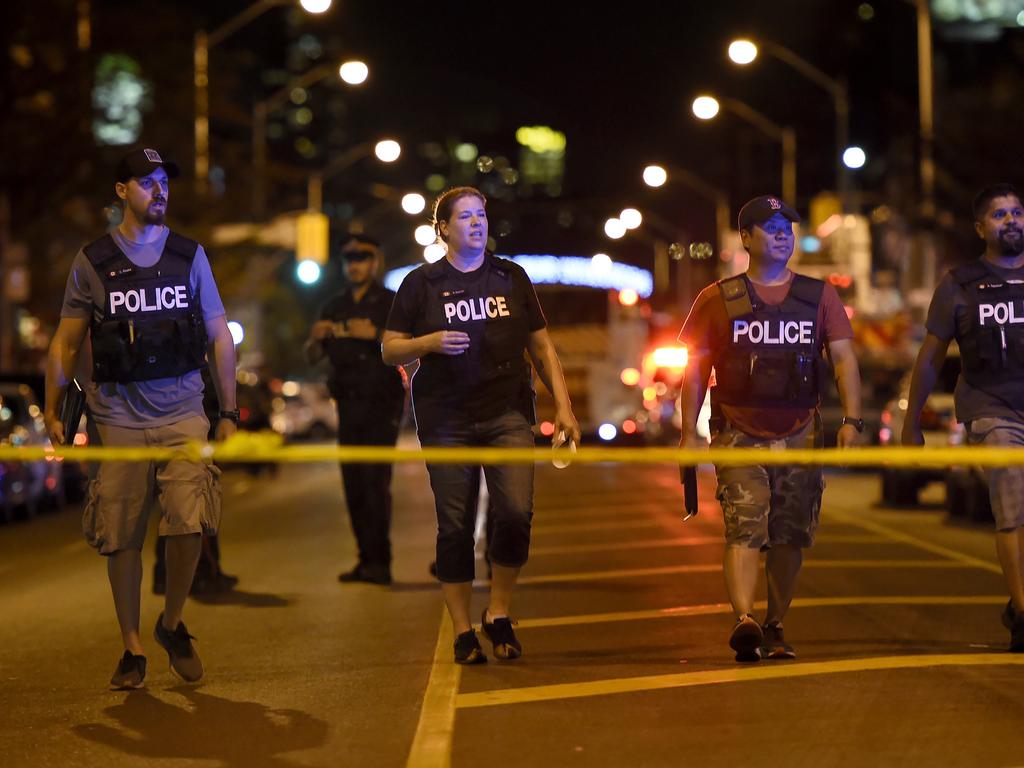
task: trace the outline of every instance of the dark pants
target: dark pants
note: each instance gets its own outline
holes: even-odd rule
[[[353,533],[357,542],[360,566],[367,570],[389,571],[390,567],[391,551],[389,536],[392,506],[391,490],[392,464],[341,463],[341,470],[344,493]],[[338,402],[339,427],[338,432],[338,445],[393,446],[397,443],[403,403],[390,404],[348,400]]]
[[[471,465],[427,464],[438,521],[436,559],[438,580],[450,583],[471,582],[474,577],[474,534],[480,467]],[[529,549],[533,499],[534,465],[489,465],[483,467],[490,498],[488,513],[493,526],[488,543],[489,560],[498,566],[519,567],[526,563]],[[423,447],[451,446],[510,447],[534,447],[534,438],[529,423],[521,413],[513,411],[493,419],[456,427],[441,427],[419,435]]]

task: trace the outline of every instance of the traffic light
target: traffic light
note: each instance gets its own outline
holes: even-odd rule
[[[308,211],[299,215],[297,221],[296,258],[297,262],[311,261],[319,265],[324,265],[328,262],[329,246],[329,221],[327,216],[320,212]]]

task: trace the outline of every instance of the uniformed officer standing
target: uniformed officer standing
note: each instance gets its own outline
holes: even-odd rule
[[[902,437],[903,445],[924,445],[920,422],[921,413],[945,360],[951,339],[957,339],[961,357],[961,371],[954,393],[956,419],[965,424],[970,444],[1014,448],[1024,447],[1024,222],[1024,206],[1018,192],[1007,183],[985,187],[974,199],[975,230],[986,246],[981,257],[950,271],[937,286],[926,320],[926,334],[914,367]],[[1010,632],[1010,652],[1024,652],[1024,467],[1017,465],[986,470],[996,529],[996,548],[1010,598],[1002,614],[1002,622]]]
[[[828,375],[821,349],[826,348],[833,362],[845,416],[837,437],[839,447],[854,446],[862,429],[859,373],[852,346],[852,327],[834,287],[791,271],[787,266],[794,249],[793,223],[800,222],[797,212],[778,198],[763,196],[749,201],[739,212],[738,229],[750,259],[748,272],[708,286],[698,295],[679,336],[690,352],[681,390],[682,447],[697,448],[696,420],[713,367],[716,385],[712,388],[712,448],[751,447],[774,449],[813,447],[820,444],[819,392]],[[723,510],[726,538],[724,572],[729,595],[737,620],[729,640],[737,661],[752,662],[764,658],[795,658],[795,651],[784,639],[782,622],[794,594],[804,548],[812,545],[819,518],[823,479],[820,466],[717,466],[717,495]],[[761,549],[767,551],[768,609],[763,626],[752,615]]]
[[[578,443],[579,433],[560,366],[536,293],[525,271],[516,263],[487,253],[488,232],[485,197],[473,187],[457,187],[440,194],[434,206],[434,230],[447,247],[447,258],[415,268],[403,281],[387,323],[383,346],[384,361],[401,366],[419,358],[420,365],[411,382],[418,435],[423,446],[533,447],[534,395],[527,353],[556,402],[555,431]],[[456,636],[453,659],[460,664],[475,664],[486,660],[469,617],[474,575],[474,528],[479,480],[479,465],[427,464],[438,520],[436,569]],[[489,603],[480,620],[498,658],[515,660],[522,652],[509,615],[511,597],[520,570],[528,558],[533,507],[533,465],[483,466],[490,496],[494,530],[488,544],[492,573]]]
[[[380,341],[395,294],[377,282],[382,260],[379,242],[369,237],[355,234],[342,248],[347,288],[328,302],[312,329],[306,350],[310,362],[315,363],[326,357],[330,365],[329,388],[337,406],[339,422],[338,441],[340,445],[394,446],[397,440],[403,410],[405,390],[400,372],[382,361]],[[350,570],[339,575],[340,582],[365,582],[383,585],[391,584],[391,549],[389,535],[392,507],[391,485],[392,464],[341,463],[345,499],[358,549],[358,563]]]
[[[93,380],[86,389],[88,407],[103,446],[175,448],[206,439],[209,425],[203,410],[203,382],[200,369],[209,363],[221,409],[215,437],[225,439],[237,429],[234,346],[219,293],[202,246],[170,230],[164,223],[169,193],[168,179],[178,175],[178,166],[150,147],[127,154],[117,166],[114,188],[124,207],[120,226],[87,246],[75,257],[67,283],[60,322],[50,346],[46,379],[45,417],[51,442],[61,445],[63,432],[57,408],[87,334],[91,334]],[[146,675],[146,662],[139,633],[142,568],[141,550],[146,536],[147,508],[154,492],[163,511],[158,533],[166,537],[167,579],[164,611],[156,621],[155,639],[168,653],[172,669],[189,683],[201,678],[204,670],[181,616],[200,553],[202,532],[216,533],[220,515],[220,492],[211,465],[179,458],[169,461],[102,463],[90,486],[82,523],[87,541],[107,558],[108,573],[125,650],[110,683],[113,688],[140,687]]]

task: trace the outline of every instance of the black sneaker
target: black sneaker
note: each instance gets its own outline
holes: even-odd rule
[[[1024,653],[1024,614],[1017,614],[1011,629],[1011,640],[1008,650],[1012,653]]]
[[[1001,616],[1002,623],[1006,629],[1012,631],[1016,617],[1016,612],[1011,598],[1008,602]]]
[[[796,658],[795,650],[784,640],[783,626],[779,623],[774,623],[763,627],[763,638],[761,654],[762,658],[779,659],[792,659]]]
[[[486,663],[487,659],[478,640],[474,630],[470,629],[457,637],[454,644],[454,659],[456,663],[467,665]]]
[[[495,656],[500,659],[511,660],[519,658],[522,654],[522,647],[517,639],[513,630],[514,621],[507,617],[499,617],[489,624],[486,620],[487,612],[485,608],[481,618],[482,629],[492,644]]]
[[[143,655],[135,655],[126,649],[110,681],[111,689],[116,690],[137,689],[143,685],[146,674],[147,658]]]
[[[392,583],[392,579],[390,569],[382,567],[380,568],[359,564],[350,571],[339,574],[338,579],[340,583],[369,583],[383,586],[387,586]]]
[[[202,663],[191,642],[195,638],[189,634],[184,623],[180,622],[174,631],[168,630],[162,625],[163,615],[162,612],[156,623],[154,634],[155,639],[168,653],[171,669],[187,682],[196,682],[202,678],[204,672]]]
[[[763,632],[760,625],[750,613],[737,620],[729,640],[729,645],[735,652],[735,661],[740,662],[758,662],[761,657],[761,647],[763,640]]]

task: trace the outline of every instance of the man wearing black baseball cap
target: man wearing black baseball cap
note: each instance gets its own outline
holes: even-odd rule
[[[150,147],[123,156],[116,168],[114,190],[124,207],[121,224],[85,247],[75,256],[66,287],[60,321],[50,346],[46,377],[45,420],[52,443],[62,444],[64,431],[58,412],[61,395],[73,375],[85,335],[91,335],[92,381],[85,386],[88,408],[102,445],[127,448],[149,446],[176,448],[206,440],[210,424],[204,412],[202,368],[209,365],[221,409],[215,435],[222,440],[234,433],[237,423],[234,346],[210,264],[201,245],[170,230],[164,223],[169,195],[169,179],[178,176],[178,166]],[[140,586],[148,507],[155,495],[163,512],[158,533],[166,538],[166,591],[164,609],[156,623],[155,638],[168,654],[172,669],[188,683],[201,679],[204,670],[181,616],[201,551],[201,533],[215,534],[220,518],[220,492],[214,468],[204,462],[177,459],[169,461],[103,462],[91,484],[82,523],[87,541],[104,555],[125,650],[109,684],[116,689],[141,687],[147,667],[140,636]]]
[[[733,447],[778,449],[820,446],[819,391],[829,378],[822,351],[831,357],[845,416],[837,437],[838,447],[854,447],[862,430],[859,372],[852,345],[852,327],[837,293],[831,285],[793,272],[787,267],[796,243],[793,225],[801,220],[795,210],[778,197],[760,196],[743,205],[737,220],[742,242],[750,257],[748,272],[713,283],[698,295],[678,339],[688,347],[689,359],[681,388],[682,447],[697,448],[696,419],[707,388],[710,371],[714,367],[716,384],[711,389],[713,448]],[[722,505],[726,539],[724,574],[736,621],[729,641],[738,662],[794,658],[796,653],[783,636],[782,620],[794,595],[803,549],[812,545],[819,518],[823,481],[821,467],[755,465],[739,467],[717,466],[717,497]],[[768,609],[763,625],[752,616],[759,565],[759,551],[767,551]]]
[[[339,423],[338,438],[339,445],[369,445],[393,447],[397,440],[404,404],[405,389],[399,369],[384,364],[381,354],[381,337],[395,294],[380,284],[377,277],[383,262],[379,241],[361,234],[349,235],[341,250],[347,287],[327,303],[313,327],[306,348],[308,358],[313,365],[326,358],[330,365],[328,385],[337,407]],[[392,464],[341,463],[341,470],[345,500],[358,550],[358,563],[351,569],[338,576],[341,583],[364,582],[382,585],[391,584],[391,549],[389,535],[392,508],[391,485]]]

